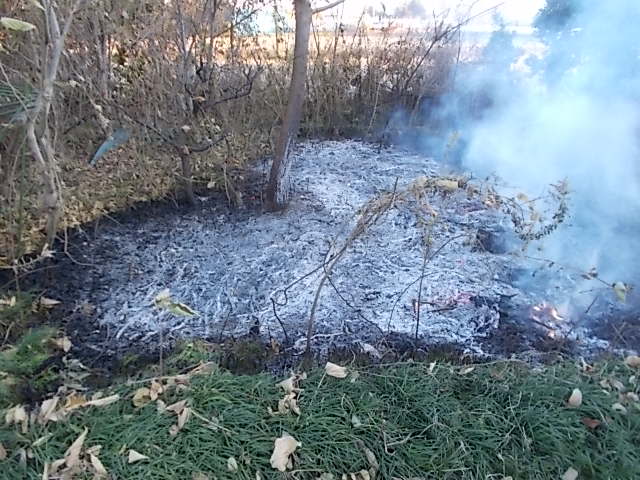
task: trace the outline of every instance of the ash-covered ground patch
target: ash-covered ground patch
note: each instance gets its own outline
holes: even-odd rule
[[[200,207],[194,211],[169,210],[160,215],[123,217],[118,223],[104,220],[95,232],[79,233],[69,247],[73,260],[61,259],[50,295],[58,295],[71,308],[75,326],[101,342],[100,350],[122,351],[133,346],[153,349],[159,343],[194,337],[217,340],[251,334],[284,342],[286,336],[293,351],[303,349],[307,321],[326,259],[343,246],[358,223],[361,207],[385,194],[395,195],[393,204],[375,224],[351,243],[323,288],[316,317],[314,347],[333,348],[356,344],[382,345],[384,338],[418,336],[420,345],[453,344],[472,354],[494,353],[507,355],[537,348],[539,340],[549,338],[548,318],[531,323],[529,306],[558,299],[575,277],[564,272],[540,284],[545,288],[531,289],[531,282],[518,282],[533,266],[513,253],[517,248],[509,218],[486,202],[481,190],[462,183],[453,189],[447,170],[429,158],[402,150],[384,150],[354,141],[306,143],[296,151],[292,175],[296,184],[291,205],[282,213],[262,213],[259,208],[232,209],[217,200],[203,199]],[[572,323],[567,318],[557,322],[557,333],[571,337],[573,347],[590,349],[607,347],[607,342],[591,336],[586,324]],[[175,301],[183,302],[198,313],[192,317],[175,316],[154,306],[154,297],[167,288]],[[255,171],[257,177],[264,178],[266,171]]]

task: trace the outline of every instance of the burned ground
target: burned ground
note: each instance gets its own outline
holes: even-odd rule
[[[76,232],[55,267],[46,295],[62,300],[70,332],[83,342],[94,359],[120,357],[132,349],[150,352],[185,338],[201,338],[216,342],[247,338],[278,342],[294,356],[304,350],[306,325],[324,261],[347,243],[348,248],[333,270],[320,297],[313,346],[322,356],[339,350],[372,352],[384,356],[388,351],[453,346],[461,354],[476,356],[505,356],[544,352],[593,354],[611,347],[628,350],[634,346],[614,341],[588,321],[597,316],[611,318],[634,309],[615,302],[613,292],[599,293],[598,302],[589,315],[581,314],[582,303],[573,301],[582,282],[579,274],[546,262],[533,261],[523,256],[508,215],[486,201],[482,184],[462,180],[429,158],[403,150],[379,150],[374,146],[353,141],[307,143],[298,148],[293,175],[297,182],[293,202],[285,212],[261,213],[258,199],[265,166],[255,170],[256,186],[242,208],[231,208],[218,197],[201,198],[199,209],[188,210],[167,204],[102,220],[99,225]],[[394,196],[393,204],[376,223],[350,242],[364,206],[385,194]],[[166,288],[174,299],[198,312],[193,316],[177,316],[155,308],[153,298]],[[535,305],[544,305],[537,314],[531,310]],[[550,306],[563,304],[558,313]]]

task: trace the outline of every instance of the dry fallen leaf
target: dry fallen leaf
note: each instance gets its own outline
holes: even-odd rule
[[[339,378],[346,378],[348,373],[346,368],[330,362],[326,362],[325,369],[326,374],[332,377]]]
[[[150,393],[149,395],[151,401],[155,401],[159,398],[157,397],[164,392],[164,389],[161,383],[155,380],[153,380],[149,389]]]
[[[128,464],[132,464],[140,461],[147,460],[150,458],[134,450],[130,449],[128,453]]]
[[[73,345],[69,338],[65,336],[64,337],[57,339],[53,340],[53,343],[61,350],[66,353],[68,353],[71,349]]]
[[[87,401],[85,395],[79,394],[75,392],[71,392],[65,399],[64,410],[70,411],[81,407],[85,405]]]
[[[277,386],[281,387],[284,391],[288,394],[297,390],[295,382],[297,377],[298,376],[294,375],[289,378],[278,383]]]
[[[66,465],[70,468],[75,466],[79,463],[80,453],[89,430],[85,428],[83,432],[72,444],[65,453],[64,457]]]
[[[14,424],[16,425],[20,424],[22,433],[27,433],[29,424],[29,419],[25,409],[21,404],[6,410],[5,417],[5,424],[10,425]]]
[[[291,392],[278,402],[278,412],[281,414],[286,414],[290,411],[292,411],[298,415],[302,414],[301,413],[300,409],[297,403],[296,394],[297,393]]]
[[[178,416],[178,429],[182,429],[188,420],[190,415],[190,409],[188,408],[184,408],[180,414]]]
[[[141,387],[135,391],[133,398],[133,405],[136,407],[141,407],[145,405],[151,401],[150,397],[151,393],[150,389],[145,387]]]
[[[620,403],[614,403],[612,406],[612,410],[619,413],[624,414],[628,413],[627,412],[627,409]]]
[[[466,367],[460,370],[459,374],[462,375],[466,375],[474,371],[475,369],[475,367],[471,366],[467,367]]]
[[[362,426],[362,423],[358,416],[357,417],[354,413],[351,418],[351,422],[353,427],[356,428],[358,428]]]
[[[45,425],[49,421],[56,421],[58,417],[54,417],[54,413],[57,407],[58,403],[60,399],[58,396],[54,396],[53,398],[43,401],[38,413],[37,418],[37,422],[41,425]]]
[[[229,457],[227,461],[227,470],[231,472],[237,472],[238,470],[238,464],[235,458],[233,457]]]
[[[201,472],[195,472],[197,473],[193,473],[192,476],[191,480],[210,480],[208,476],[205,474]]]
[[[1,442],[0,444],[0,461],[2,461],[6,459],[7,457],[7,452],[5,448]]]
[[[90,454],[90,461],[92,466],[93,466],[95,473],[98,478],[108,476],[108,473],[104,466],[97,456],[93,454]]]
[[[600,426],[603,423],[599,420],[587,417],[581,418],[581,422],[588,428],[593,430]]]
[[[617,281],[613,285],[613,289],[617,297],[620,302],[624,302],[626,301],[626,297],[629,290],[627,286],[622,282]]]
[[[632,392],[630,392],[626,394],[626,398],[628,401],[635,402],[640,402],[640,398],[637,393]]]
[[[51,308],[55,306],[60,304],[61,302],[57,300],[48,298],[46,297],[40,297],[39,302],[40,305],[45,308]]]
[[[110,396],[97,399],[91,400],[85,403],[86,406],[91,406],[102,407],[116,402],[120,399],[120,395],[119,394],[115,394]]]
[[[625,358],[625,364],[630,367],[633,368],[640,368],[640,356],[634,355],[630,355]]]
[[[274,449],[270,461],[272,467],[282,472],[286,471],[290,456],[301,444],[293,437],[285,433],[274,441]]]
[[[582,392],[578,389],[577,388],[573,390],[573,391],[567,402],[567,405],[571,407],[576,408],[581,406],[583,397],[582,396]]]
[[[453,191],[459,188],[459,184],[457,180],[443,179],[439,179],[435,181],[435,185],[441,189]]]
[[[164,409],[167,411],[175,413],[178,415],[184,410],[186,406],[187,400],[182,400],[168,406]]]
[[[577,479],[579,475],[578,471],[573,468],[569,468],[564,474],[562,477],[562,480],[575,480]]]
[[[623,383],[620,381],[616,379],[610,379],[609,382],[611,386],[617,390],[617,391],[622,392],[626,389]]]

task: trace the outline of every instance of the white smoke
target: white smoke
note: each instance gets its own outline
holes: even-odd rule
[[[636,0],[595,1],[582,0],[583,7],[573,20],[577,30],[551,45],[553,62],[547,62],[547,71],[515,81],[505,78],[504,72],[484,71],[480,82],[500,89],[500,100],[477,122],[466,123],[469,144],[464,160],[465,167],[479,175],[493,173],[532,196],[541,194],[548,184],[567,179],[571,192],[570,218],[560,229],[544,240],[542,256],[586,270],[594,266],[611,279],[625,281],[638,280],[640,262],[636,259],[640,248],[640,66],[637,27],[640,23],[640,3]]]

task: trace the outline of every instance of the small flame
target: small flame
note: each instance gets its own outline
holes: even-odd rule
[[[564,317],[560,314],[557,308],[550,304],[544,302],[540,304],[533,307],[533,312],[532,316],[535,320],[542,321],[546,319],[552,319],[558,322],[563,321]]]

